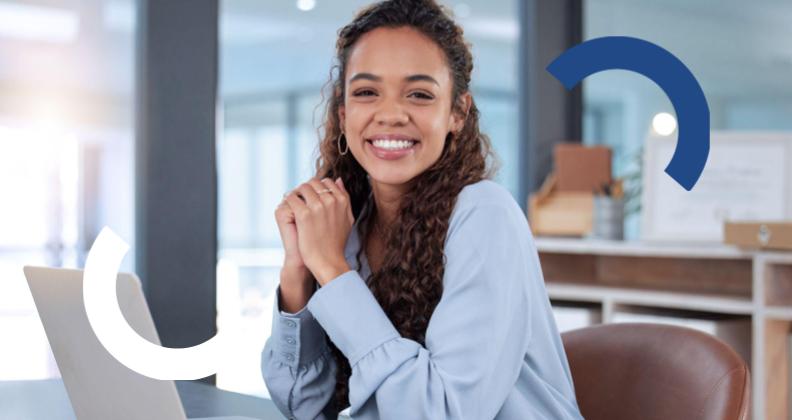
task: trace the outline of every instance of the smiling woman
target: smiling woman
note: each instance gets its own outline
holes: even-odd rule
[[[369,175],[377,182],[393,185],[405,185],[417,175],[423,172],[440,158],[447,135],[460,130],[471,103],[469,92],[459,96],[460,112],[452,112],[453,81],[442,49],[426,35],[410,27],[382,27],[365,34],[356,44],[348,59],[346,73],[349,77],[346,85],[344,102],[339,108],[339,119],[344,122],[346,140],[353,154]]]
[[[523,213],[508,191],[490,180],[494,167],[489,139],[479,130],[479,113],[469,88],[474,59],[460,29],[437,4],[429,0],[392,0],[375,4],[358,13],[354,21],[340,30],[337,45],[338,74],[327,106],[316,176],[287,194],[274,213],[286,253],[273,315],[273,331],[262,354],[262,370],[272,399],[283,413],[295,419],[333,418],[348,405],[353,418],[462,419],[580,418],[566,358],[551,310],[531,233]]]

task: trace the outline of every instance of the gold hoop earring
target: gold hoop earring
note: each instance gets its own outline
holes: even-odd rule
[[[337,141],[338,151],[341,156],[346,155],[348,152],[349,148],[348,143],[345,142],[345,148],[343,152],[341,149],[341,138],[344,137],[344,133],[341,133],[338,138]]]

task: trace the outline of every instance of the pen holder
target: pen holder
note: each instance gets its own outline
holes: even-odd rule
[[[623,240],[624,208],[624,201],[622,197],[616,198],[604,195],[596,195],[593,199],[593,219],[592,230],[590,236],[591,238],[602,239]]]

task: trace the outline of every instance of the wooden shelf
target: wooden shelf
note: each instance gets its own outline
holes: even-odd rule
[[[577,284],[566,284],[548,283],[546,287],[550,298],[567,301],[596,302],[604,303],[606,300],[613,304],[634,305],[661,308],[699,311],[735,315],[752,315],[754,311],[754,305],[752,299],[742,298],[716,297],[705,295],[700,295],[685,293],[665,292],[596,286],[592,286]]]
[[[764,310],[764,314],[767,319],[792,321],[792,308],[786,307],[766,307]]]
[[[623,256],[652,257],[696,258],[719,259],[753,259],[754,252],[727,245],[714,245],[710,243],[694,244],[661,243],[634,241],[601,240],[546,237],[536,237],[535,242],[539,252],[552,253]]]
[[[752,416],[754,420],[790,418],[791,411],[789,393],[792,388],[789,365],[792,330],[792,252],[746,250],[731,246],[712,244],[680,244],[537,237],[535,241],[539,254],[550,300],[591,306],[601,313],[603,322],[610,322],[614,314],[623,310],[656,311],[676,310],[715,315],[751,317],[751,338],[741,338],[738,344],[749,347],[752,382]]]

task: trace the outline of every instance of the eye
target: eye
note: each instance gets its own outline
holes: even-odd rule
[[[411,97],[422,100],[431,100],[435,98],[431,95],[425,92],[421,91],[414,91],[409,94],[408,97]]]
[[[373,90],[369,89],[360,89],[362,90],[358,90],[353,93],[353,96],[358,97],[364,97],[375,96],[376,94]]]

